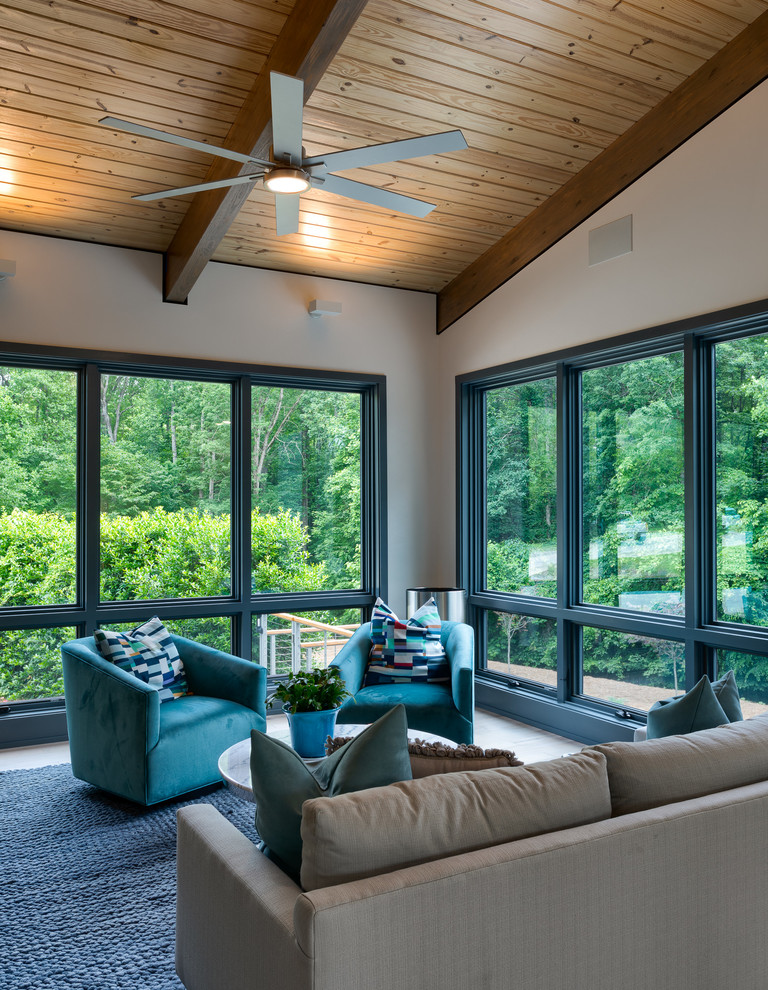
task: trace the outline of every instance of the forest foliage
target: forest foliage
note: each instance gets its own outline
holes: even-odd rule
[[[227,383],[104,374],[101,380],[101,597],[104,602],[229,595],[231,591],[231,390]],[[587,370],[582,381],[583,598],[586,602],[681,615],[684,605],[683,367],[680,352]],[[253,591],[287,592],[360,587],[360,394],[258,385],[253,388],[251,450]],[[0,367],[0,608],[70,604],[75,597],[77,479],[77,375],[71,371]],[[768,625],[768,348],[765,336],[716,344],[716,500],[714,518],[718,619],[733,623]],[[548,598],[556,596],[556,398],[554,378],[491,389],[486,395],[486,466],[487,588]],[[683,672],[681,643],[584,628],[584,673],[673,689]],[[0,630],[0,698],[46,697],[61,692],[59,646],[74,629],[11,630]],[[552,621],[507,613],[489,613],[489,660],[555,669],[557,646]],[[768,701],[768,658],[722,651],[720,668],[734,667],[743,693]],[[176,624],[177,632],[204,633],[214,645],[227,646],[230,621],[216,618]]]
[[[677,352],[584,371],[582,378],[582,568],[583,602],[676,615],[684,615],[684,401],[682,352]],[[758,336],[716,344],[716,495],[714,523],[718,618],[727,622],[768,625],[768,337]],[[556,408],[554,378],[495,389],[487,392],[486,586],[490,589],[547,598],[556,597]],[[584,628],[584,673],[673,689],[684,679],[684,651],[681,643],[592,628]],[[557,645],[553,621],[508,613],[488,613],[489,660],[552,670],[557,666]],[[768,657],[721,651],[719,669],[734,668],[743,693],[768,702]]]
[[[100,390],[101,446],[100,581],[101,601],[125,602],[151,599],[219,597],[231,594],[231,441],[232,399],[229,384],[104,374]],[[252,562],[251,591],[277,593],[358,588],[361,584],[360,394],[256,385],[252,390],[251,492]],[[76,598],[77,492],[77,378],[75,372],[6,367],[0,369],[0,608],[73,604]],[[0,630],[0,697],[15,700],[52,696],[62,693],[59,647],[74,629]],[[202,630],[211,646],[230,649],[229,619],[169,621],[167,625],[184,635]]]

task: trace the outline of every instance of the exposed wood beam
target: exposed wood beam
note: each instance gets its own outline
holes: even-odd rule
[[[303,78],[305,101],[309,98],[366,4],[368,0],[297,0],[254,85],[248,94],[224,142],[224,146],[260,158],[269,158],[271,139],[271,116],[269,74],[274,71]],[[245,185],[196,194],[165,255],[164,297],[167,302],[183,302],[248,197],[251,186]],[[248,167],[222,159],[215,159],[205,181],[232,177],[248,171]]]
[[[765,12],[586,166],[439,292],[437,303],[437,333],[441,333],[471,309],[658,163],[721,113],[768,77],[768,16]]]

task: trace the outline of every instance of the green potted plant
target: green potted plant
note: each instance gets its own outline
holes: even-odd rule
[[[325,738],[333,735],[337,714],[343,700],[349,695],[338,667],[291,673],[286,680],[279,683],[267,703],[270,708],[277,702],[282,702],[282,707],[288,718],[291,735],[291,745],[302,758],[315,758],[325,756]]]

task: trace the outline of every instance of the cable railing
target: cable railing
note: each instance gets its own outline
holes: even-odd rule
[[[301,671],[327,667],[357,629],[361,623],[343,624],[331,624],[289,613],[274,613],[259,616],[257,630],[259,649],[259,662],[267,667],[269,676],[283,676]],[[288,625],[269,627],[270,620],[277,620]]]

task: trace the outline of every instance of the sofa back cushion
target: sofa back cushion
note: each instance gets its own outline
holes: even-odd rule
[[[768,717],[759,717],[685,735],[679,735],[639,742],[618,742],[603,744],[592,748],[606,756],[613,815],[621,815],[686,800],[768,779]]]
[[[301,831],[303,846],[301,885],[306,891],[326,887],[537,834],[610,818],[611,808],[605,757],[594,750],[538,764],[432,776],[340,796],[308,800],[303,804]]]

